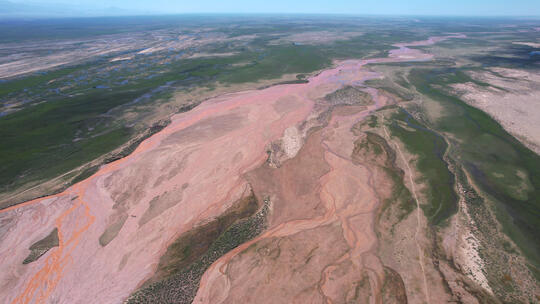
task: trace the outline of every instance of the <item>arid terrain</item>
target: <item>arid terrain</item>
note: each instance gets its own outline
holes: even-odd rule
[[[526,71],[500,68],[495,68],[490,72],[482,73],[471,73],[471,77],[480,81],[491,84],[487,87],[483,87],[471,82],[460,84],[456,84],[454,87],[458,93],[469,103],[473,106],[481,109],[493,117],[504,126],[506,130],[512,134],[532,150],[540,155],[540,134],[537,128],[537,124],[540,120],[540,113],[539,109],[540,97],[540,76],[536,73],[530,73]]]
[[[133,60],[136,66],[174,65],[171,54],[181,52],[180,60],[199,60],[185,70],[200,75],[173,80],[174,69],[156,72],[166,83],[152,83],[145,95],[85,118],[82,129],[60,146],[98,138],[91,129],[127,125],[138,131],[87,159],[44,176],[22,168],[6,178],[0,201],[0,298],[6,303],[480,303],[540,303],[538,259],[538,204],[540,153],[538,98],[540,91],[538,70],[505,64],[470,66],[478,54],[478,32],[424,29],[420,37],[389,37],[384,49],[359,54],[334,55],[370,31],[348,27],[332,33],[313,26],[313,30],[262,35],[242,28],[236,35],[213,33],[211,27],[178,38],[178,31],[164,30],[118,40],[123,35],[70,41],[68,45],[52,44],[61,50],[39,58],[31,54],[1,58],[0,74],[7,79],[62,65],[85,64],[99,52],[109,64]],[[285,51],[299,61],[315,48],[326,48],[328,63],[311,70],[271,70]],[[47,106],[48,102],[32,101],[28,106],[13,105],[0,120],[24,120],[30,108]],[[22,90],[5,95],[14,100],[31,93]],[[76,88],[68,76],[59,76],[50,83],[65,81]],[[245,48],[262,55],[244,58]],[[273,37],[264,47],[258,44],[261,37]],[[529,44],[510,42],[514,47],[535,48]],[[73,151],[95,149],[89,144]],[[269,56],[272,64],[258,67]],[[17,44],[0,44],[0,51]],[[534,29],[522,35],[539,35]],[[468,52],[454,50],[455,43]],[[217,74],[221,66],[227,73]]]

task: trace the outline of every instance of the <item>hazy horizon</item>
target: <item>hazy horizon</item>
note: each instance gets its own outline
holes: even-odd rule
[[[362,1],[340,0],[329,3],[325,1],[317,0],[308,1],[304,0],[294,1],[277,0],[265,3],[256,3],[252,1],[241,0],[225,2],[215,0],[185,1],[157,0],[137,0],[133,1],[125,0],[92,0],[0,0],[0,16],[11,18],[36,16],[43,17],[111,16],[132,15],[214,14],[319,14],[342,15],[380,15],[403,16],[450,16],[501,17],[540,16],[540,1],[526,0],[513,1],[510,6],[509,1],[498,0],[489,1],[485,0],[468,1],[462,0],[442,3],[424,0],[413,0],[405,2],[394,0],[372,0]]]

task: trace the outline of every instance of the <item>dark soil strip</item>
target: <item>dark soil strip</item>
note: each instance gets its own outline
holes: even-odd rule
[[[49,235],[30,246],[31,253],[27,256],[23,262],[23,264],[28,264],[37,260],[42,256],[49,250],[54,247],[59,247],[58,229],[54,228]]]

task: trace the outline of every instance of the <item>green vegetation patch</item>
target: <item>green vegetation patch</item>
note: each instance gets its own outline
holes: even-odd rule
[[[236,83],[251,82],[263,79],[269,79],[278,78],[286,74],[309,73],[330,66],[331,62],[329,58],[318,48],[314,46],[281,45],[279,46],[267,46],[261,49],[257,52],[243,54],[231,59],[239,62],[248,60],[248,64],[230,69],[229,73],[220,74],[217,80],[227,83]],[[295,82],[306,82],[299,80]]]
[[[9,115],[0,120],[0,165],[0,189],[4,191],[9,187],[20,184],[25,181],[35,180],[59,175],[95,158],[126,142],[131,134],[131,130],[123,127],[114,127],[100,130],[88,138],[77,139],[77,135],[83,130],[88,128],[88,120],[93,119],[111,108],[111,104],[120,104],[133,99],[136,95],[130,92],[115,94],[97,94],[54,102],[39,104]]]
[[[422,207],[426,216],[432,224],[438,225],[457,211],[457,196],[454,190],[454,178],[443,158],[447,145],[444,139],[436,133],[428,129],[403,109],[393,115],[389,127],[392,135],[398,137],[404,144],[407,150],[416,156],[416,166],[422,175],[421,182],[425,184],[424,194],[427,201]]]
[[[475,184],[479,185],[483,191],[498,202],[498,218],[503,226],[504,230],[528,257],[538,265],[540,258],[540,204],[540,156],[531,151],[503,129],[498,123],[485,113],[467,104],[455,96],[450,95],[449,85],[458,82],[469,81],[462,71],[456,71],[452,69],[417,69],[410,72],[409,79],[415,86],[419,92],[429,97],[431,102],[438,102],[444,109],[444,116],[438,120],[434,127],[439,131],[450,135],[457,140],[453,142],[456,152],[456,158],[473,177]]]

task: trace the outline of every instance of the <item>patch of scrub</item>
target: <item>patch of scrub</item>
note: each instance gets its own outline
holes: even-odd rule
[[[257,205],[256,197],[252,194],[238,202],[227,212],[213,221],[183,235],[172,244],[160,261],[156,275],[143,285],[142,289],[138,290],[127,299],[125,303],[192,303],[198,289],[200,280],[208,267],[224,254],[260,234],[266,227],[266,220],[270,202],[266,199],[263,206],[255,213]]]
[[[384,278],[383,285],[381,290],[383,301],[383,303],[407,303],[407,296],[405,286],[402,278],[398,272],[389,267],[384,266]]]
[[[480,245],[479,241],[475,235],[470,230],[466,230],[460,237],[461,237],[460,243],[461,245],[458,250],[458,254],[463,258],[460,260],[463,273],[491,294],[494,294],[485,275],[485,264],[479,253]],[[474,219],[470,215],[466,203],[460,202],[462,212],[470,226],[476,226]]]
[[[51,232],[51,233],[44,238],[36,242],[30,246],[29,250],[31,251],[29,255],[24,259],[23,264],[28,264],[37,260],[42,256],[49,250],[54,247],[58,247],[59,245],[58,229],[55,227]]]
[[[325,96],[325,101],[332,105],[340,104],[359,105],[369,105],[373,103],[372,97],[369,93],[365,92],[358,88],[353,86],[348,85]]]

